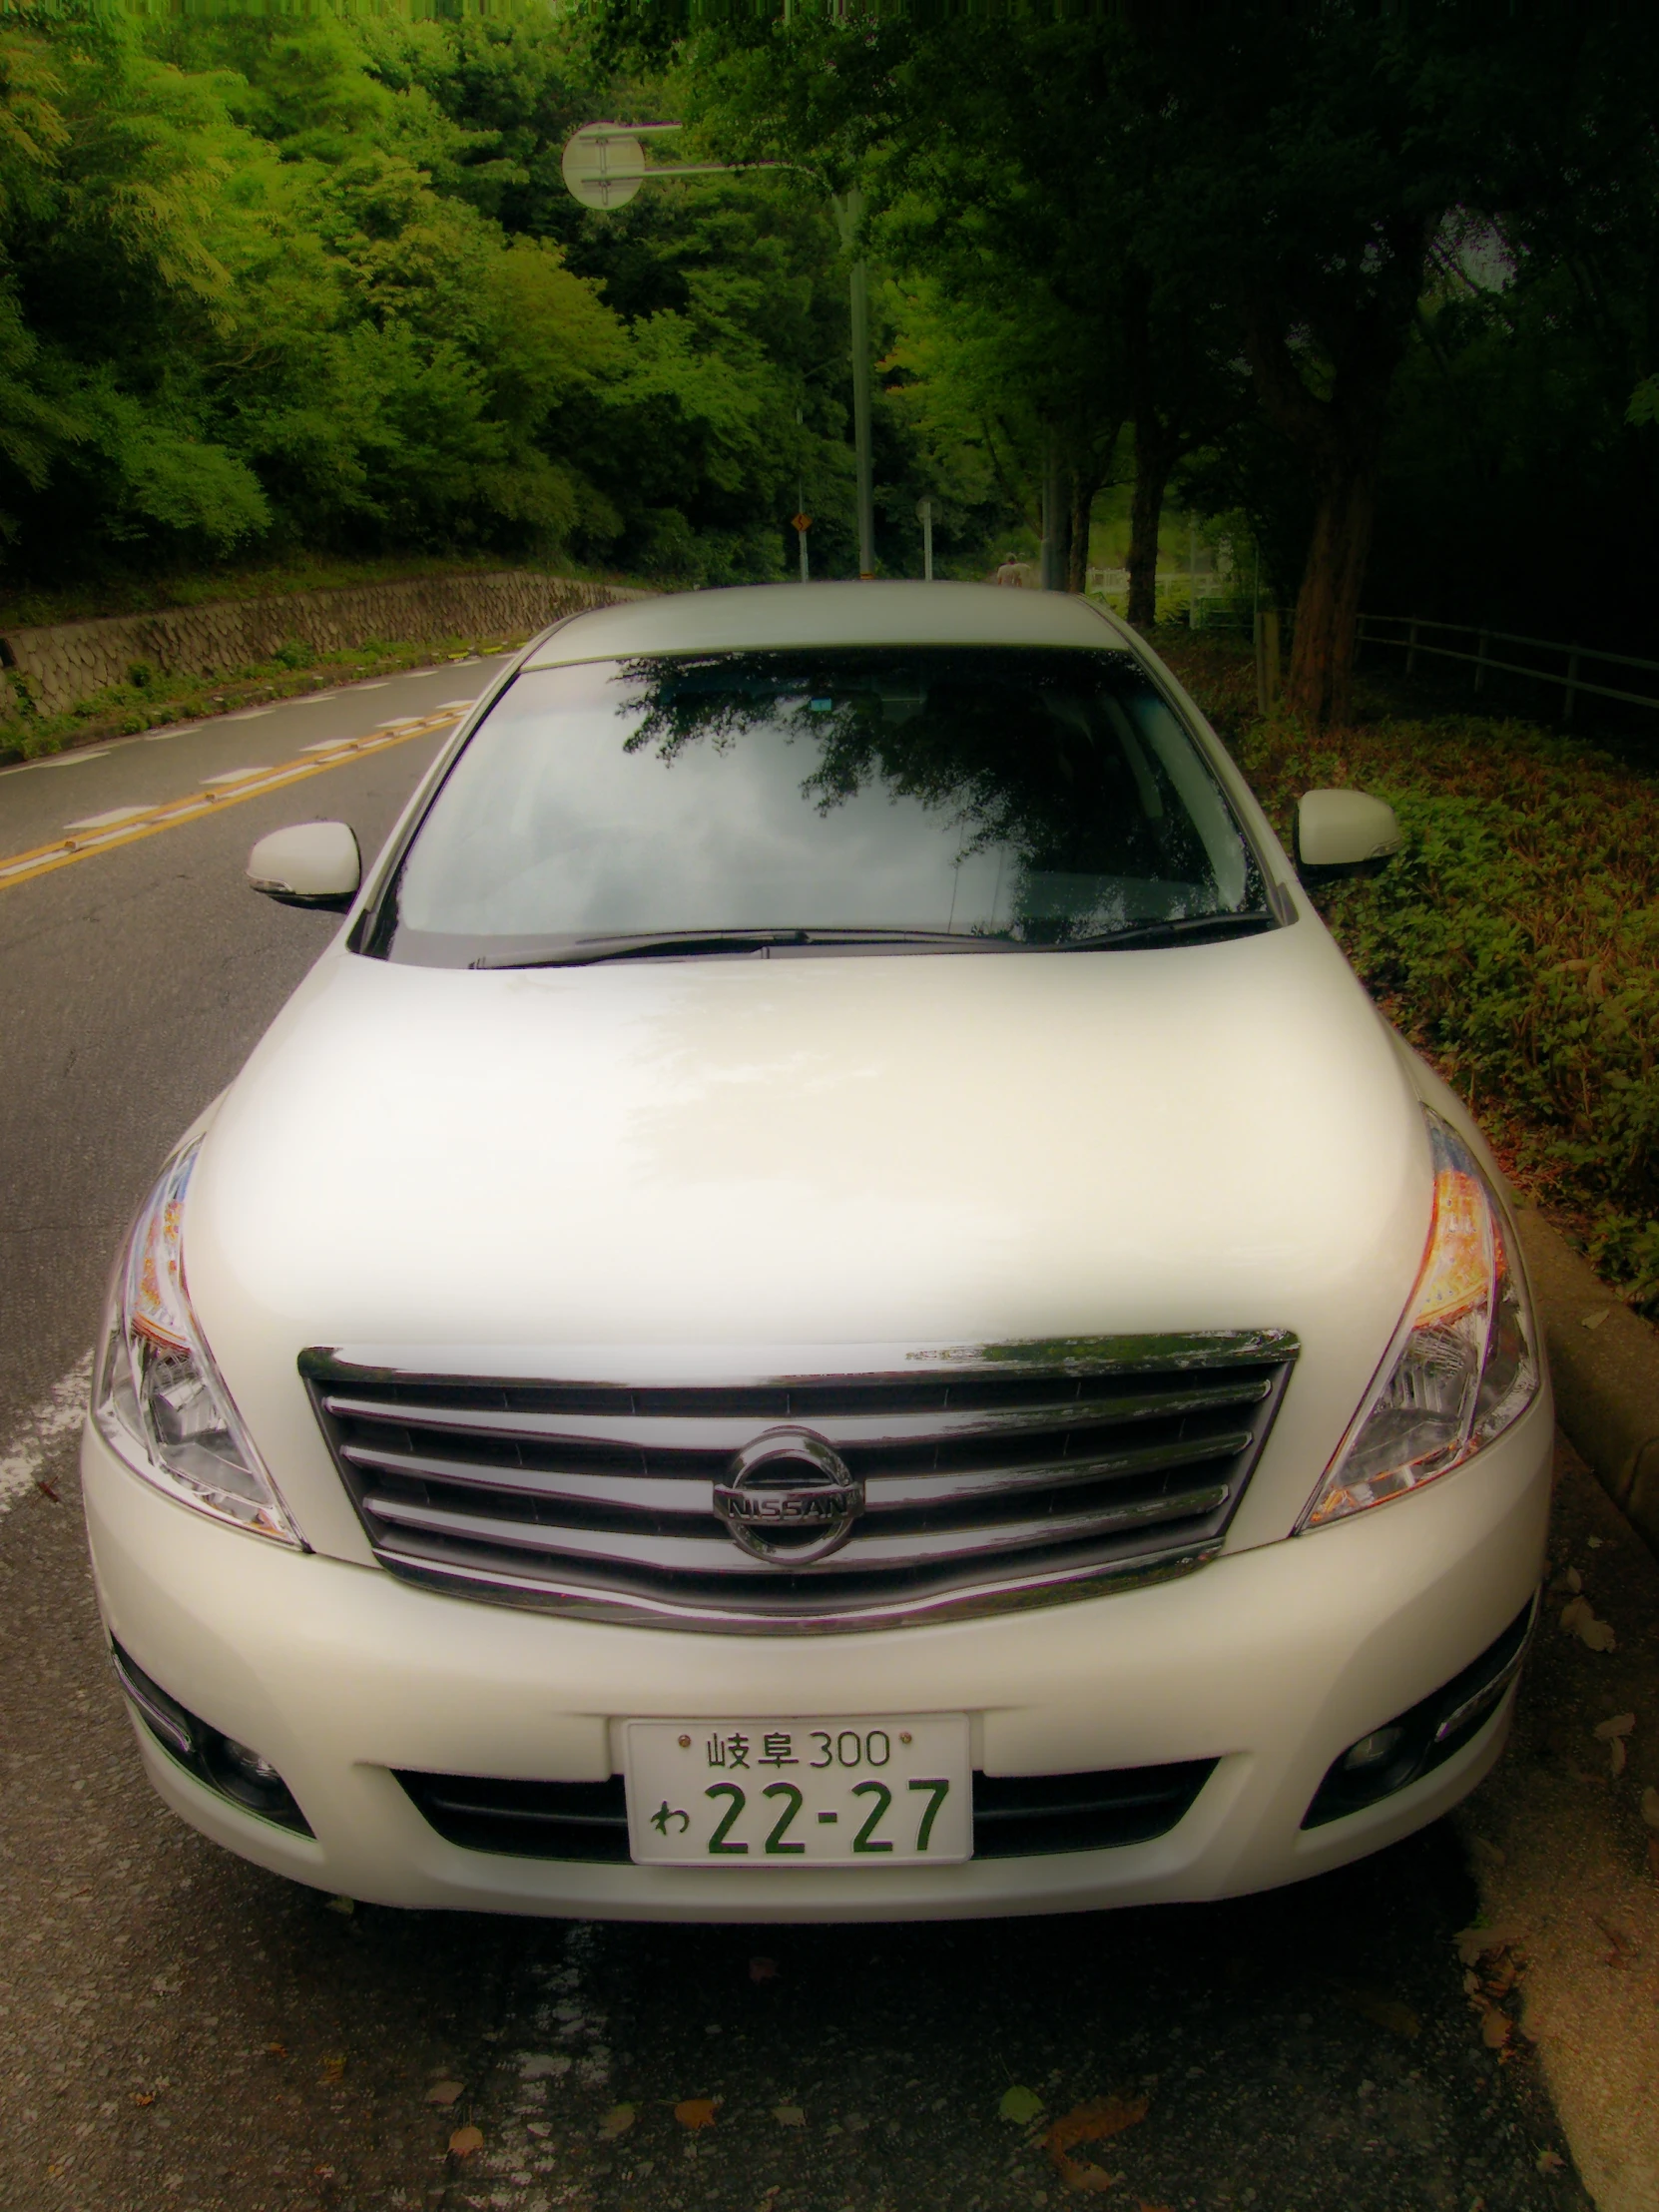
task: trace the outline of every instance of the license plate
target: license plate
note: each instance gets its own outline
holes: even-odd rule
[[[972,1784],[966,1715],[893,1718],[632,1721],[625,1724],[625,1775],[632,1859],[638,1864],[793,1867],[834,1865],[864,1867],[963,1862],[972,1856]]]

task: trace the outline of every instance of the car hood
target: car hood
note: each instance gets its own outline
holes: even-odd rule
[[[1389,1036],[1323,928],[1310,920],[1237,942],[1101,954],[698,959],[502,972],[425,969],[332,952],[312,971],[225,1098],[193,1179],[185,1237],[192,1296],[234,1389],[260,1398],[277,1371],[291,1389],[297,1351],[323,1345],[442,1366],[445,1350],[492,1348],[510,1373],[673,1372],[677,1347],[729,1352],[734,1374],[798,1372],[826,1350],[1215,1329],[1291,1329],[1303,1343],[1294,1428],[1334,1443],[1395,1325],[1424,1245],[1431,1183],[1421,1112]]]

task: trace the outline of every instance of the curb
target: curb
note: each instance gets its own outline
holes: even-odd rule
[[[1531,1207],[1516,1206],[1516,1227],[1542,1325],[1560,1426],[1655,1554],[1659,1554],[1659,1332],[1631,1311],[1594,1273],[1586,1260]]]

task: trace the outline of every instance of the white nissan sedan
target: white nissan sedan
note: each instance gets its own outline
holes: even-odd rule
[[[339,932],[229,1089],[183,1138],[130,1232],[104,1329],[83,1457],[92,1554],[113,1657],[150,1779],[175,1812],[229,1849],[303,1883],[389,1905],[651,1920],[898,1920],[1212,1899],[1294,1881],[1379,1849],[1460,1800],[1497,1759],[1533,1614],[1545,1536],[1552,1407],[1501,1180],[1462,1106],[1382,1022],[1306,897],[1305,880],[1380,864],[1399,837],[1385,806],[1348,791],[1304,800],[1295,867],[1194,704],[1132,631],[1076,598],[947,584],[848,584],[685,594],[579,614],[533,642],[462,724],[365,877],[343,825],[303,824],[255,848],[256,888],[345,914]]]

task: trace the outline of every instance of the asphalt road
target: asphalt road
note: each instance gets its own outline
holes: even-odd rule
[[[1355,1871],[1260,1900],[1055,1922],[880,1930],[638,1929],[399,1914],[322,1899],[234,1860],[174,1822],[148,1793],[101,1647],[74,1491],[74,1385],[119,1235],[176,1134],[227,1081],[335,925],[249,894],[241,870],[253,838],[293,819],[342,817],[372,851],[438,740],[425,736],[0,892],[0,2205],[21,2212],[292,2212],[391,2207],[760,2212],[994,2212],[1061,2202],[1069,2192],[1041,2137],[998,2111],[1010,2088],[1029,2090],[1050,2119],[1112,2094],[1145,2116],[1075,2155],[1120,2206],[1204,2212],[1516,2212],[1587,2205],[1526,2048],[1486,2048],[1450,1940],[1476,1904],[1454,1836],[1441,1827]],[[55,839],[70,822],[186,795],[206,776],[288,760],[303,745],[423,714],[478,687],[488,669],[473,664],[0,775],[0,857]],[[455,2154],[450,2137],[475,2127],[481,2146]]]

